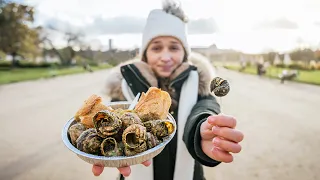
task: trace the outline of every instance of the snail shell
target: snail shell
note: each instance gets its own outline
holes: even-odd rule
[[[215,77],[211,82],[210,87],[211,92],[214,92],[215,95],[219,97],[220,97],[224,96],[228,94],[230,90],[230,87],[228,81],[219,77]]]
[[[73,125],[68,129],[68,132],[70,136],[71,143],[75,146],[76,146],[76,141],[82,132],[86,130],[87,128],[81,123],[77,123]]]
[[[97,112],[93,118],[94,127],[96,128],[98,135],[104,138],[107,138],[105,137],[116,135],[121,128],[122,127],[122,123],[118,116],[112,112],[107,110],[104,110]]]
[[[148,132],[150,132],[158,138],[160,139],[164,137],[169,136],[174,131],[174,127],[173,123],[167,120],[150,120],[152,121],[148,121],[144,122],[144,126],[146,127]]]
[[[157,137],[152,134],[153,133],[147,132],[147,145],[149,149],[150,149],[158,145],[159,143],[160,145],[160,142]]]
[[[90,154],[99,155],[101,154],[100,151],[101,144],[103,140],[103,138],[99,136],[94,128],[90,128],[82,132],[78,139],[76,140],[77,148],[78,149],[82,151]]]
[[[111,137],[107,137],[109,138],[104,139],[101,144],[100,151],[101,149],[101,154],[105,156],[111,157],[112,156],[121,156],[123,154],[121,148],[120,149],[119,145],[115,139]]]
[[[145,127],[139,124],[133,124],[131,125],[125,129],[122,135],[122,142],[123,142],[125,147],[128,147],[132,149],[138,148],[141,144],[145,143],[147,138],[146,134],[147,132]]]
[[[144,141],[135,148],[131,148],[127,146],[125,146],[124,151],[125,155],[128,156],[133,156],[139,153],[143,152],[147,150],[147,143],[148,142]]]
[[[142,121],[141,120],[137,114],[132,112],[125,112],[120,116],[120,120],[121,118],[123,128],[125,129],[129,126],[133,124],[138,124],[143,125]]]

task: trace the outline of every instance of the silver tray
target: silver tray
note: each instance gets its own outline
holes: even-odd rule
[[[69,127],[76,123],[74,117],[69,120],[68,121],[64,126],[62,132],[62,138],[63,142],[67,148],[77,155],[80,158],[86,162],[94,165],[98,165],[106,167],[123,167],[137,164],[141,164],[143,162],[153,158],[159,154],[172,139],[175,136],[176,132],[176,122],[175,120],[169,112],[167,119],[168,120],[172,122],[174,126],[174,130],[172,134],[163,140],[163,142],[155,147],[143,152],[136,155],[127,157],[127,156],[110,157],[100,156],[90,154],[83,152],[79,150],[71,144],[70,137],[68,133],[68,131]],[[130,102],[124,101],[120,101],[122,102],[112,102],[106,105],[110,106],[114,109],[120,108],[125,109],[126,109],[130,106]]]

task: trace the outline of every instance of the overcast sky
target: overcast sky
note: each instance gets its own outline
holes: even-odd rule
[[[296,46],[298,42],[312,45],[314,46],[320,44],[320,0],[208,0],[181,0],[184,9],[190,20],[189,27],[189,38],[191,46],[206,46],[215,43],[222,48],[232,48],[248,52],[256,52],[267,49],[273,49],[281,51],[288,50]],[[122,48],[127,48],[140,45],[141,33],[147,16],[150,10],[156,8],[161,8],[161,0],[83,0],[18,0],[31,5],[35,5],[37,10],[36,19],[37,24],[45,26],[52,26],[63,31],[83,32],[87,38],[95,42],[107,45],[109,38],[113,38],[115,46]],[[55,43],[62,45],[63,41],[57,35]]]

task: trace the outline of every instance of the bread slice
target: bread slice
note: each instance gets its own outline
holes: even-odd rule
[[[166,119],[171,105],[171,101],[172,101],[170,96],[167,92],[155,87],[150,87],[146,93],[143,92],[134,110],[138,115],[142,121],[154,120],[161,119]]]

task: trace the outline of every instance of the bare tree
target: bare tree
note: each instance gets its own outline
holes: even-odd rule
[[[76,55],[76,51],[74,49],[75,46],[79,46],[83,44],[82,39],[85,36],[81,33],[75,33],[70,31],[64,32],[57,29],[51,26],[48,26],[47,31],[46,30],[43,30],[42,33],[42,39],[44,43],[47,43],[59,58],[61,62],[62,65],[67,66],[71,65],[73,59]],[[55,32],[62,33],[66,42],[66,46],[64,48],[60,49],[57,48],[52,41],[49,36],[50,36],[50,33],[48,31],[53,31]]]

